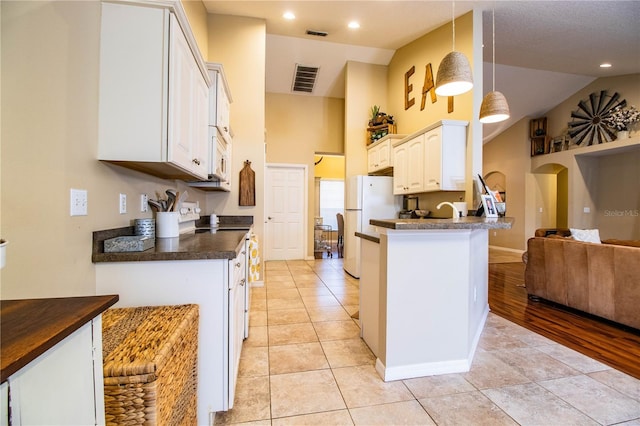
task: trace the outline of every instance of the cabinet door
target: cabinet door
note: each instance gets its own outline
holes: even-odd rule
[[[388,140],[378,146],[378,169],[384,169],[392,166],[391,161],[391,148],[390,141]]]
[[[225,138],[229,141],[231,137],[230,134],[230,111],[229,98],[226,92],[222,75],[217,72],[216,85],[217,98],[216,103],[216,122],[218,127]]]
[[[11,424],[52,425],[76,425],[104,424],[104,410],[96,414],[96,395],[104,399],[103,392],[94,388],[94,367],[93,332],[92,323],[89,322],[10,377],[9,382],[11,417]],[[101,355],[96,361],[102,363]]]
[[[393,188],[394,195],[406,194],[408,192],[407,179],[407,160],[408,162],[407,142],[394,148],[394,165]]]
[[[193,149],[192,170],[194,174],[205,180],[211,167],[209,163],[208,113],[208,88],[205,81],[194,61],[192,71],[195,75],[194,96],[193,102],[195,113],[193,114],[194,122],[193,129],[194,135],[192,149]]]
[[[437,191],[441,189],[442,177],[442,128],[438,127],[430,131],[425,134],[425,180],[424,191]]]
[[[192,55],[185,37],[180,28],[174,15],[172,14],[170,24],[169,67],[169,128],[168,161],[187,170],[192,169],[192,140],[191,136],[193,104],[193,93],[195,85],[191,64],[192,60]]]
[[[377,147],[370,148],[368,151],[368,171],[369,173],[377,171],[379,166],[379,152],[380,154],[379,146],[375,146]]]
[[[425,147],[423,135],[421,135],[407,142],[407,169],[406,173],[407,177],[407,186],[408,188],[407,193],[414,193],[423,191],[424,187],[424,156],[425,154],[424,149]]]

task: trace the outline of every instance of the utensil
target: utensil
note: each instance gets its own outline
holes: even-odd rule
[[[188,195],[188,191],[186,190],[178,194],[177,199],[177,200],[175,204],[175,210],[179,212],[182,207],[182,204],[186,199]]]
[[[167,210],[165,211],[173,211],[177,196],[177,192],[172,189],[168,189],[165,191],[168,197],[167,204]]]
[[[162,206],[158,201],[150,199],[148,199],[148,204],[158,212],[162,212],[163,211],[163,207]]]

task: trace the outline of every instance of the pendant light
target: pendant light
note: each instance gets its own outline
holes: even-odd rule
[[[437,74],[435,91],[437,95],[446,96],[455,96],[466,92],[472,89],[473,85],[473,81],[471,69],[469,62],[465,55],[460,52],[455,51],[455,2],[452,2],[452,23],[453,45],[452,51],[444,57],[439,66]]]
[[[509,106],[505,97],[501,92],[495,91],[495,8],[494,6],[492,13],[493,55],[492,65],[493,79],[493,91],[489,92],[484,98],[481,105],[479,117],[479,121],[482,123],[495,123],[503,121],[509,118],[510,116]]]

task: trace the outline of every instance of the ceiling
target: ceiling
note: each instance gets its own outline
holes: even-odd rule
[[[236,0],[230,1],[202,0],[209,13],[243,16],[264,19],[266,23],[266,91],[276,93],[291,93],[295,63],[320,67],[313,96],[344,97],[344,66],[348,60],[387,65],[397,49],[440,26],[451,21],[453,5],[456,18],[475,8],[483,11],[483,37],[485,41],[483,87],[486,94],[491,88],[491,68],[492,52],[491,9],[495,6],[496,44],[496,86],[508,99],[512,116],[508,121],[484,126],[486,142],[523,117],[541,115],[596,78],[600,77],[640,73],[640,1],[471,1],[333,1],[254,1]],[[327,37],[307,36],[306,29],[327,32]],[[286,10],[295,13],[296,19],[288,22],[282,16]],[[346,28],[350,20],[356,20],[361,24],[358,30]],[[611,62],[612,68],[599,68],[601,62]]]

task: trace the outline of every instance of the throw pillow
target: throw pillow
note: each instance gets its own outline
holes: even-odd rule
[[[571,235],[575,240],[585,242],[596,243],[600,244],[601,242],[599,235],[599,229],[580,229],[570,228]]]

